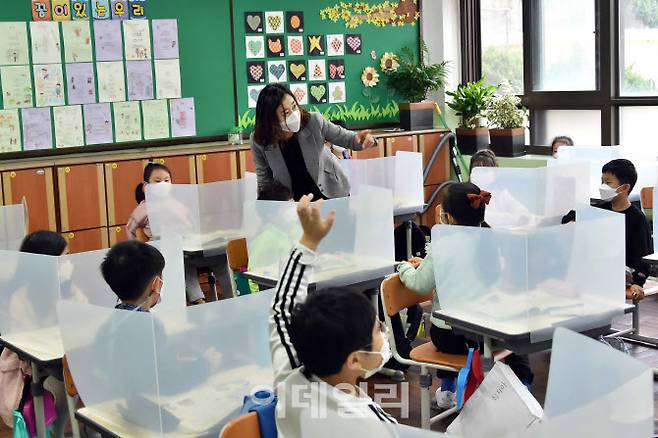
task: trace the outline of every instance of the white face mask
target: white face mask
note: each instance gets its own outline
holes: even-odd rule
[[[155,188],[154,195],[157,196],[162,197],[166,197],[170,196],[172,190],[172,186],[171,182],[161,181],[162,182],[154,183],[149,183]]]
[[[296,133],[300,130],[301,126],[301,114],[299,110],[295,110],[286,118],[285,122],[282,122],[280,126],[282,130],[288,132],[292,133]]]
[[[362,368],[365,373],[364,375],[364,379],[368,379],[382,370],[387,362],[391,359],[392,355],[388,338],[383,332],[381,335],[383,339],[382,347],[379,352],[365,351],[361,351],[362,353],[371,354],[376,354],[380,355],[382,360],[380,364],[376,367],[369,370]]]
[[[617,190],[619,189],[612,188],[606,184],[602,184],[599,189],[601,200],[605,201],[609,201],[615,198],[618,194]]]

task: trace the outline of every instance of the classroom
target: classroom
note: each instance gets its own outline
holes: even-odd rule
[[[372,437],[409,438],[649,438],[658,436],[658,252],[654,251],[658,173],[658,145],[649,131],[658,111],[658,0],[366,0],[354,2],[335,0],[4,0],[0,16],[0,438],[108,438],[123,437],[298,438]]]

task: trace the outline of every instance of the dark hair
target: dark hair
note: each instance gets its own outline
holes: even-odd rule
[[[485,204],[483,201],[478,208],[474,208],[468,198],[469,194],[479,195],[481,191],[479,187],[472,183],[456,183],[447,187],[447,191],[442,204],[443,211],[451,215],[459,225],[470,226],[480,226],[484,220],[485,210]]]
[[[469,169],[469,176],[475,167],[498,167],[497,159],[495,154],[492,150],[488,149],[484,149],[475,153],[471,158]]]
[[[133,300],[138,298],[144,291],[150,282],[157,276],[161,275],[165,265],[164,257],[157,248],[142,242],[132,240],[118,243],[109,250],[101,265],[101,271],[104,279],[120,300]]]
[[[630,185],[629,193],[633,190],[638,178],[636,169],[633,163],[626,159],[615,159],[604,165],[602,169],[602,173],[608,173],[614,175],[619,181],[621,185],[626,184]]]
[[[305,303],[296,306],[292,314],[290,332],[291,340],[298,354],[300,362],[304,365],[306,373],[322,377],[338,373],[350,354],[358,350],[370,350],[372,346],[372,333],[375,320],[375,313],[371,303],[363,294],[337,289],[330,289],[309,295]]]
[[[48,231],[37,231],[28,235],[24,238],[20,247],[20,252],[53,256],[59,256],[63,254],[68,244],[67,243],[66,239],[56,232]]]
[[[277,116],[277,109],[281,104],[286,95],[290,95],[299,108],[301,113],[301,127],[303,130],[310,118],[310,114],[300,106],[294,94],[286,87],[280,84],[268,84],[259,94],[256,109],[256,121],[254,133],[254,141],[261,146],[266,146],[278,143],[283,139],[281,126]]]
[[[145,200],[145,196],[143,188],[144,183],[148,183],[152,173],[156,170],[163,170],[167,172],[171,177],[171,172],[169,168],[165,165],[158,163],[150,162],[144,167],[143,177],[143,181],[138,184],[135,190],[135,197],[137,204],[138,204]]]
[[[289,201],[293,199],[293,194],[291,190],[287,187],[278,181],[275,181],[270,184],[261,188],[258,192],[257,200],[266,201]]]
[[[345,121],[338,119],[332,119],[331,122],[332,123],[344,129],[348,129],[348,127]]]
[[[561,142],[559,143],[564,143],[569,146],[573,146],[574,144],[573,140],[570,137],[566,136],[558,136],[553,139],[551,143],[551,147],[554,147],[556,143]]]

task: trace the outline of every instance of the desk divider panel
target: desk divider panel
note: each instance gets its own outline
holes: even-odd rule
[[[0,207],[0,249],[4,250],[15,251],[19,249],[27,231],[27,204],[14,204]]]

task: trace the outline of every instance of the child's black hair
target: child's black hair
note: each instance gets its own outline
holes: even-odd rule
[[[470,226],[481,226],[484,221],[485,209],[485,202],[479,202],[477,206],[474,206],[468,195],[480,195],[481,191],[479,187],[472,183],[455,183],[448,186],[443,201],[442,206],[443,212],[450,214],[459,225]]]
[[[151,162],[149,162],[144,169],[143,176],[143,181],[139,183],[135,189],[135,198],[138,205],[145,200],[145,196],[143,188],[144,183],[148,183],[152,173],[156,170],[162,170],[166,171],[171,176],[171,172],[169,168],[163,164]]]
[[[471,158],[469,169],[469,176],[475,167],[498,167],[497,157],[493,151],[489,149],[484,149],[475,153]]]
[[[50,231],[36,231],[26,236],[22,242],[20,249],[21,252],[54,256],[58,256],[62,255],[68,245],[66,239],[58,233]]]
[[[152,280],[157,276],[161,276],[165,265],[164,257],[157,248],[142,242],[132,240],[118,243],[110,249],[101,265],[101,271],[104,279],[120,300],[135,300],[142,294]]]
[[[305,373],[323,377],[339,373],[348,356],[353,352],[360,350],[370,351],[372,347],[372,333],[375,322],[375,312],[370,301],[363,294],[337,289],[333,289],[310,294],[305,303],[296,306],[292,314],[290,332],[291,340],[297,352],[300,362],[305,366]]]
[[[289,201],[293,199],[293,194],[291,190],[287,187],[278,181],[274,181],[268,185],[263,187],[258,191],[258,195],[257,199],[263,201]]]
[[[564,143],[569,146],[574,146],[574,142],[573,141],[570,137],[566,136],[558,136],[553,139],[551,143],[551,147],[554,147],[556,143]]]
[[[628,184],[630,185],[629,193],[633,190],[638,178],[636,169],[633,163],[626,159],[615,159],[604,165],[602,169],[602,173],[608,173],[615,176],[619,181],[621,185]]]

